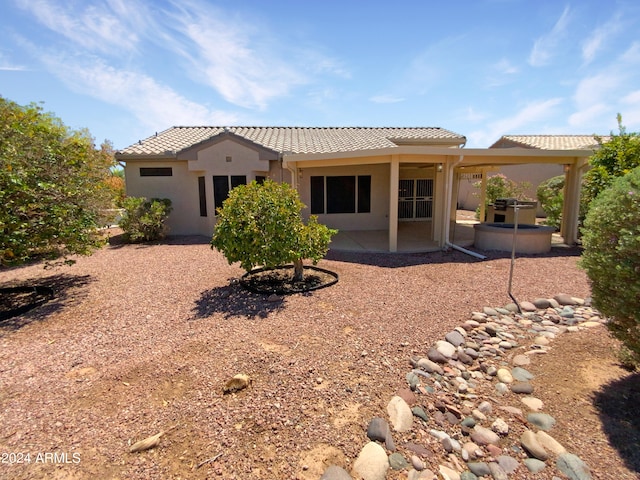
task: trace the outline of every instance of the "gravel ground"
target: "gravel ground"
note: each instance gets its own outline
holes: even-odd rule
[[[0,451],[31,455],[31,463],[0,465],[0,478],[256,478],[319,478],[313,466],[329,463],[350,464],[366,441],[366,426],[372,417],[382,415],[390,398],[403,385],[410,356],[423,356],[431,344],[485,305],[503,305],[511,301],[506,293],[510,262],[508,254],[492,254],[483,262],[456,251],[414,255],[363,254],[332,252],[318,265],[339,274],[338,284],[309,294],[295,294],[270,303],[265,296],[249,293],[233,282],[244,273],[210,248],[205,237],[171,239],[158,245],[119,245],[115,242],[89,257],[80,257],[75,265],[44,270],[41,264],[0,271],[0,287],[30,282],[56,287],[57,299],[0,326]],[[590,292],[585,273],[577,268],[577,250],[554,248],[550,255],[517,258],[512,291],[519,300],[550,296],[562,292],[585,298]],[[135,454],[127,453],[130,444],[169,428],[158,448]],[[223,396],[224,382],[237,373],[247,373],[253,381],[249,389]],[[59,455],[46,461],[44,453]]]

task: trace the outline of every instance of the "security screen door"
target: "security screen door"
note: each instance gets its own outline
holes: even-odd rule
[[[406,221],[415,220],[415,221],[432,219],[433,199],[433,179],[401,179],[399,185],[398,218]]]

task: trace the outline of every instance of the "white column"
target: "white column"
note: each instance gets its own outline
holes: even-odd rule
[[[583,173],[588,164],[586,158],[576,158],[574,164],[569,166],[565,175],[564,200],[562,215],[562,221],[560,233],[566,243],[570,245],[576,245],[578,238],[578,229],[580,206],[580,201],[581,185]]]
[[[399,179],[399,155],[392,155],[390,164],[389,207],[389,252],[397,252],[398,217],[398,201]]]

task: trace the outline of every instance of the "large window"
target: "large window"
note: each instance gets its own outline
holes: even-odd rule
[[[356,213],[369,213],[371,210],[371,175],[363,176],[312,176],[310,180],[311,192],[311,214]]]
[[[228,196],[230,190],[236,187],[236,186],[246,184],[246,175],[233,175],[231,176],[213,176],[214,201],[215,209],[221,208],[224,201]]]

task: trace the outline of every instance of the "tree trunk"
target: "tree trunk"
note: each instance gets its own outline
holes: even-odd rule
[[[303,261],[302,259],[296,259],[298,260],[294,260],[294,272],[293,281],[296,282],[302,282],[304,278]]]

